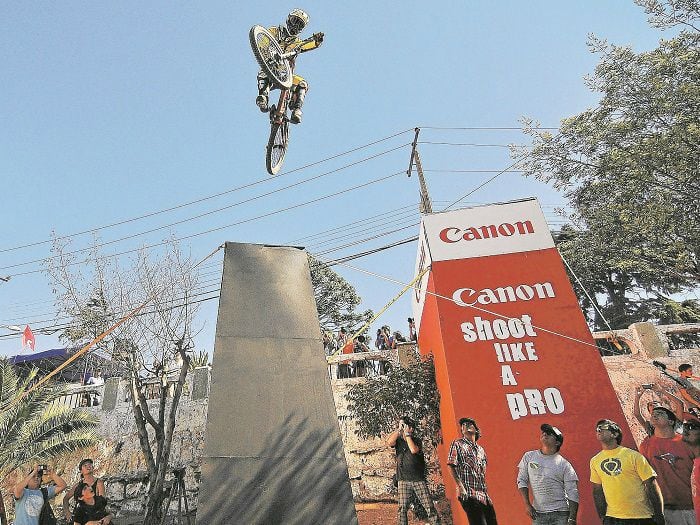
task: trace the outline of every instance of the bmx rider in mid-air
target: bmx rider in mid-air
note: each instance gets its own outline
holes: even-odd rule
[[[316,33],[312,35],[312,40],[302,40],[298,36],[304,29],[310,20],[307,13],[300,9],[293,9],[289,14],[285,24],[268,28],[268,30],[280,45],[285,53],[295,50],[302,53],[318,48],[323,41],[324,33]],[[291,122],[295,124],[300,123],[302,116],[302,107],[308,87],[307,81],[301,76],[294,74],[291,90],[292,94],[290,103],[291,115]],[[262,70],[257,75],[258,89],[258,95],[256,99],[257,106],[264,112],[269,112],[269,94],[272,83]]]

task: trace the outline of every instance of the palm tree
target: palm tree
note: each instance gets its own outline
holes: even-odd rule
[[[92,446],[98,441],[95,432],[98,418],[84,410],[74,409],[54,401],[66,394],[66,385],[48,382],[36,388],[32,388],[36,381],[37,370],[33,369],[26,377],[19,377],[14,368],[6,359],[0,359],[0,479],[4,477],[13,470],[31,462],[44,462],[52,460],[60,455]],[[0,508],[0,518],[4,519],[4,508]]]

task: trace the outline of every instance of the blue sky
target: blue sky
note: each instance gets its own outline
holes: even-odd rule
[[[120,253],[173,236],[183,238],[182,247],[198,260],[224,241],[305,245],[314,253],[353,244],[321,256],[334,258],[375,248],[417,234],[417,178],[398,175],[377,181],[407,168],[414,126],[422,127],[419,149],[436,211],[467,193],[511,163],[505,145],[526,141],[520,131],[435,128],[516,128],[520,117],[531,116],[547,127],[594,104],[597,97],[582,82],[598,61],[585,45],[589,32],[639,51],[654,48],[663,34],[648,26],[644,12],[630,0],[546,1],[460,1],[440,2],[305,2],[312,20],[305,34],[322,30],[327,35],[323,47],[298,59],[297,69],[310,83],[303,124],[292,128],[290,150],[281,175],[273,179],[265,173],[264,150],[270,124],[254,105],[257,66],[248,45],[248,30],[253,24],[276,25],[295,5],[278,2],[15,2],[4,5],[0,25],[0,182],[0,276],[12,276],[9,282],[0,282],[0,325],[50,326],[55,315],[50,286],[37,261],[50,255],[48,243],[20,249],[16,247],[107,225],[227,192],[220,196],[97,232],[107,254]],[[565,200],[547,186],[508,172],[466,198],[464,203],[486,203],[537,195],[554,227],[559,220],[553,209]],[[410,244],[353,261],[355,267],[402,282],[411,281],[416,247]],[[346,267],[335,268],[357,287],[366,307],[377,311],[401,289],[401,285]],[[202,305],[198,347],[212,350],[216,316],[216,300]],[[404,297],[379,321],[404,331],[411,304]],[[19,339],[0,326],[0,356],[19,352]],[[37,351],[59,346],[56,338],[37,334]],[[307,168],[299,168],[394,135],[391,139]],[[71,247],[78,249],[90,244],[90,235],[74,236]],[[212,264],[205,279],[216,285],[218,268]],[[336,170],[287,190],[281,188]],[[159,227],[155,232],[117,241]],[[252,188],[228,191],[257,181]],[[315,203],[280,210],[317,199]]]

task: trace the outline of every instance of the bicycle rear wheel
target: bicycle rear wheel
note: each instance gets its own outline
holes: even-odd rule
[[[281,168],[287,151],[289,135],[288,134],[288,121],[284,120],[281,124],[272,123],[270,135],[266,150],[266,165],[268,173],[275,176]]]
[[[282,89],[287,89],[292,86],[293,76],[292,69],[289,60],[282,58],[283,50],[279,44],[269,31],[262,26],[256,25],[251,28],[249,34],[249,38],[252,50],[255,57],[262,70],[271,81],[275,87]]]

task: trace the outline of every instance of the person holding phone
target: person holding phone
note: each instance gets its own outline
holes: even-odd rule
[[[426,511],[431,524],[436,524],[440,522],[429,492],[425,474],[426,467],[421,439],[415,433],[415,422],[408,416],[402,416],[398,421],[397,429],[389,435],[386,442],[388,446],[395,448],[396,454],[398,489],[398,525],[407,525],[407,513],[413,494]]]
[[[26,476],[20,478],[13,490],[13,495],[15,502],[15,525],[38,525],[41,512],[44,505],[44,498],[41,487],[43,475],[48,475],[54,484],[49,485],[45,488],[47,495],[46,499],[48,500],[54,497],[63,491],[67,485],[65,481],[51,468],[46,465],[35,465]]]

